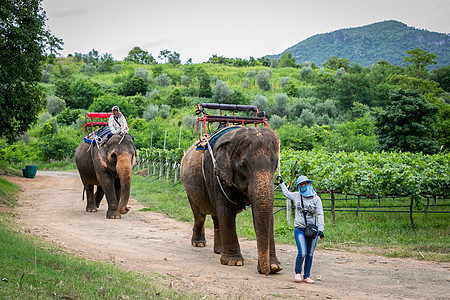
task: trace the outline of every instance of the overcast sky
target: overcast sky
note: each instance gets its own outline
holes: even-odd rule
[[[159,52],[164,49],[179,52],[183,63],[191,57],[194,63],[207,61],[213,54],[232,58],[237,57],[248,59],[251,55],[256,58],[269,54],[278,54],[297,43],[316,34],[325,33],[344,28],[357,27],[385,20],[397,20],[415,28],[444,33],[450,33],[450,0],[374,0],[370,1],[358,0],[278,0],[274,1],[260,0],[227,0],[223,1],[205,0],[146,0],[43,0],[42,4],[49,20],[46,22],[53,34],[64,41],[64,50],[60,53],[64,56],[78,52],[83,54],[95,49],[102,53],[110,53],[117,60],[122,60],[135,45],[152,54],[157,59]]]

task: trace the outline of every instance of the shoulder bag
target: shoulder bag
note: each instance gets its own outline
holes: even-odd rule
[[[317,235],[318,231],[318,226],[317,228],[316,224],[308,224],[307,221],[305,209],[304,208],[303,197],[301,194],[301,198],[302,210],[306,226],[305,233],[305,237],[309,239],[315,239]]]

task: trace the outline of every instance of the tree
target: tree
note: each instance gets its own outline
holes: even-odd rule
[[[436,121],[436,116],[437,108],[433,105],[429,103],[415,91],[406,91],[401,89],[392,93],[390,97],[391,104],[387,106],[385,110],[379,112],[376,116],[376,132],[380,150],[391,151],[395,151],[422,152],[428,154],[432,154],[438,152],[438,144],[433,136],[434,132],[433,125]]]
[[[44,104],[44,94],[38,83],[41,79],[42,71],[42,63],[45,59],[46,51],[52,54],[61,49],[62,41],[51,34],[45,24],[47,19],[41,5],[42,0],[31,0],[27,1],[15,0],[2,1],[0,12],[0,108],[0,137],[5,137],[10,144],[21,134],[25,132],[36,119],[39,112]]]
[[[174,52],[168,55],[168,63],[175,65],[180,65],[181,63],[180,54],[174,51]]]
[[[425,67],[431,64],[436,64],[438,63],[434,60],[436,59],[436,55],[419,48],[415,48],[417,49],[410,50],[405,52],[409,55],[404,58],[404,62],[414,64],[416,67],[416,75],[418,79],[419,77],[419,71],[421,67]]]
[[[154,81],[155,81],[157,85],[165,87],[170,85],[171,81],[171,80],[170,76],[165,73],[163,73],[155,78]]]
[[[169,55],[172,52],[166,49],[162,50],[161,50],[158,56],[159,59],[165,62],[167,62],[167,59]]]
[[[287,52],[289,53],[284,52],[286,53],[283,53],[277,65],[278,68],[292,67],[294,68],[298,67],[298,66],[295,61],[295,57],[293,57],[291,53]]]
[[[324,67],[333,70],[337,70],[344,67],[345,71],[348,71],[350,67],[350,61],[346,59],[339,58],[335,56],[331,56],[323,65]]]
[[[179,88],[174,88],[170,93],[168,96],[167,100],[167,104],[171,106],[173,108],[180,108],[184,106],[185,106],[185,100]]]
[[[290,112],[290,107],[288,103],[288,98],[286,94],[277,94],[274,99],[274,105],[270,108],[271,115],[277,115],[281,117],[285,117],[284,116],[288,117],[291,111]]]
[[[199,97],[208,98],[212,98],[212,90],[210,85],[211,83],[210,77],[205,72],[198,75],[199,79]]]
[[[148,85],[143,78],[137,75],[134,75],[123,83],[119,88],[118,92],[120,95],[129,96],[133,96],[137,94],[145,95],[147,91],[148,87]]]
[[[155,60],[151,54],[148,54],[148,52],[141,49],[141,48],[137,46],[130,50],[127,56],[124,60],[133,62],[137,64],[150,64],[154,62]]]
[[[436,82],[439,83],[440,87],[447,92],[450,92],[450,65],[431,71],[431,79]]]
[[[72,109],[76,108],[87,109],[92,103],[95,98],[99,96],[103,93],[98,83],[94,82],[89,79],[81,78],[71,83],[70,88],[70,96],[66,101],[66,105]]]

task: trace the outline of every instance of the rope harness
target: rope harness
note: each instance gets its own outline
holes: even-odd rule
[[[212,148],[211,143],[216,142],[219,137],[230,130],[241,128],[240,126],[230,126],[221,129],[215,132],[210,138],[206,140],[206,147],[202,147],[198,144],[197,150],[205,150],[205,148],[207,148],[211,157],[213,165],[213,173],[216,167],[216,160],[214,156]],[[223,194],[228,201],[232,204],[237,206],[238,204],[229,198],[227,194],[224,189],[220,179],[218,175],[215,175],[216,178],[220,188]],[[206,183],[206,178],[204,168],[204,159],[205,151],[203,151],[202,158],[202,174],[205,181]]]

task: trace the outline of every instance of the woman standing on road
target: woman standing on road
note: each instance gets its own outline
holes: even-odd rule
[[[312,186],[313,181],[302,175],[298,177],[296,184],[298,192],[289,192],[280,175],[278,178],[282,192],[285,197],[295,202],[296,210],[294,225],[295,227],[295,239],[298,250],[298,254],[296,259],[294,280],[297,282],[305,282],[312,285],[314,282],[310,277],[310,272],[312,264],[313,256],[318,237],[322,240],[324,237],[324,218],[322,204],[320,197],[317,195]],[[318,234],[313,238],[309,238],[305,237],[305,230],[308,224],[318,224]],[[304,261],[304,274],[302,279],[301,275],[303,263]]]

